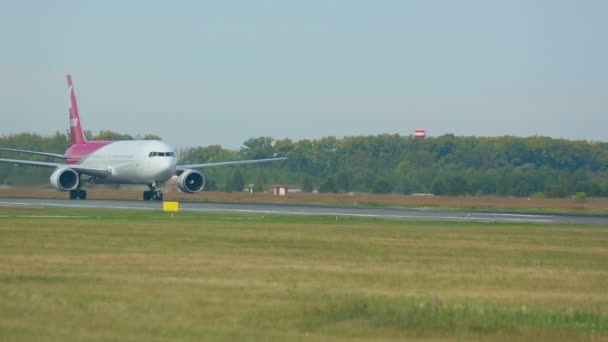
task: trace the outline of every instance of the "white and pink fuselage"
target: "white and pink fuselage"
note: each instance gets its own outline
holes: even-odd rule
[[[173,149],[167,144],[161,141],[150,140],[140,141],[130,140],[128,141],[88,141],[82,144],[74,144],[65,152],[67,164],[80,165],[95,168],[103,168],[107,170],[107,176],[103,178],[102,183],[129,184],[145,184],[164,183],[174,175],[177,161]]]

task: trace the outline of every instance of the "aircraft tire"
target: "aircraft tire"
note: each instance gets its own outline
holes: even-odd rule
[[[80,200],[78,199],[85,200],[87,197],[87,192],[84,190],[71,190],[69,193],[69,199],[72,200]]]

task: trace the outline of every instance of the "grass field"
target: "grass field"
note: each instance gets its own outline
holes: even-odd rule
[[[343,218],[272,216],[181,213],[172,218],[161,212],[19,208],[0,207],[0,340],[21,341],[41,340],[50,341],[81,340],[89,341],[308,340],[350,341],[355,340],[449,339],[458,340],[608,340],[608,226],[531,225],[527,224],[423,223]]]

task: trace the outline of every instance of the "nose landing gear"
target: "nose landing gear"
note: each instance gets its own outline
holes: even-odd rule
[[[163,194],[161,190],[158,186],[157,183],[151,183],[153,184],[149,185],[150,191],[144,191],[143,194],[143,200],[146,201],[151,200],[158,201],[162,201],[163,199]]]

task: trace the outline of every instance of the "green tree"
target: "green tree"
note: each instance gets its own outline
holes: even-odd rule
[[[350,192],[352,188],[351,177],[349,173],[344,171],[342,171],[338,173],[337,178],[337,187],[339,191],[348,192]]]
[[[163,140],[160,136],[153,134],[146,134],[144,135],[137,135],[135,138],[138,140]]]
[[[211,179],[206,179],[205,182],[204,190],[207,191],[217,191],[218,188],[217,185],[216,181]]]
[[[102,141],[111,141],[128,140],[132,140],[136,139],[132,136],[127,134],[122,134],[110,131],[107,131],[101,130],[98,135],[94,136],[91,140]]]
[[[295,184],[320,181],[327,184],[322,190],[339,191],[373,192],[378,190],[377,180],[383,179],[394,187],[392,191],[404,193],[425,192],[456,195],[471,194],[509,196],[526,196],[541,192],[551,196],[569,196],[582,191],[591,197],[608,196],[608,142],[571,141],[546,137],[459,137],[448,135],[420,140],[394,134],[381,134],[372,136],[326,137],[320,139],[293,141],[289,139],[275,140],[270,137],[251,138],[243,143],[243,148],[237,151],[216,145],[186,148],[179,150],[179,164],[195,164],[254,158],[272,157],[276,154],[288,157],[286,161],[256,166],[239,167],[243,179],[253,179],[256,184],[271,183]],[[34,134],[23,133],[0,136],[0,147],[63,153],[69,144],[69,133],[58,131],[55,135],[46,137]],[[51,170],[42,168],[22,167],[18,169],[9,164],[0,164],[0,183],[17,183],[32,184],[47,183]],[[206,179],[225,179],[228,186],[234,175],[233,168],[208,168],[204,170]],[[130,135],[103,130],[96,136],[87,130],[86,139],[132,139]],[[0,156],[7,158],[22,158],[40,161],[58,161],[48,157],[0,151]],[[147,135],[140,138],[152,139],[161,138],[153,135]]]
[[[313,187],[313,183],[310,177],[309,176],[305,176],[302,183],[301,190],[303,192],[311,192],[314,190]]]
[[[441,179],[436,179],[433,183],[431,187],[431,192],[435,195],[443,195],[447,194],[447,187],[445,181]]]
[[[245,185],[245,182],[240,170],[237,167],[232,173],[228,179],[226,183],[226,188],[225,190],[229,192],[238,192],[242,191]]]
[[[319,191],[321,193],[331,193],[329,192],[337,193],[338,191],[337,185],[335,180],[332,176],[326,178],[324,182],[320,184]]]
[[[257,138],[251,138],[244,142],[242,147],[239,153],[246,159],[258,159],[269,158],[273,157],[274,153],[273,148],[273,143],[274,139],[271,137],[261,137]]]
[[[468,184],[464,176],[460,175],[451,175],[445,178],[446,193],[449,195],[462,195],[467,193],[468,188]]]
[[[414,193],[414,188],[413,183],[411,179],[408,175],[402,175],[399,181],[399,191],[404,194],[410,194]]]
[[[265,192],[267,189],[268,185],[267,178],[264,172],[264,169],[258,167],[257,172],[256,179],[254,185],[254,191],[257,192]]]
[[[392,192],[393,188],[392,184],[387,180],[382,178],[378,178],[374,183],[373,187],[372,192],[378,194],[387,194]]]

